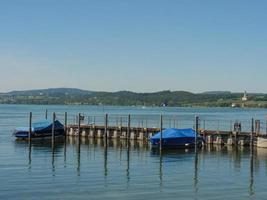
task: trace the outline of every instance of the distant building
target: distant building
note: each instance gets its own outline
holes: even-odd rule
[[[244,95],[242,98],[242,101],[247,101],[248,100],[247,96],[247,92],[245,90]]]

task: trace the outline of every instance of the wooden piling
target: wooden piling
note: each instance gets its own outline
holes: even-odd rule
[[[95,140],[96,136],[96,120],[94,115],[93,120],[93,137]]]
[[[197,115],[195,118],[195,133],[196,131],[195,136],[195,151],[197,151],[198,145],[198,138],[199,124],[199,118]]]
[[[260,133],[261,125],[260,120],[255,120],[255,124],[254,131],[256,134],[257,137]]]
[[[120,127],[122,127],[122,117],[120,117]]]
[[[45,113],[45,119],[49,118],[48,117],[48,110],[46,108]]]
[[[31,141],[32,127],[32,112],[30,112],[29,119],[29,127],[28,140],[28,144],[29,152],[28,156],[29,162],[28,163],[30,169],[31,166],[31,145],[32,147]]]
[[[129,142],[131,127],[131,116],[129,113],[128,117],[128,121],[127,132],[127,145],[129,148]]]
[[[79,112],[78,117],[78,140],[80,144],[80,137],[81,133],[80,135],[81,130],[80,132],[81,124],[81,115]]]
[[[163,117],[164,116],[160,115],[160,152],[162,149],[162,144],[163,130]]]
[[[122,135],[122,117],[120,117],[120,128],[119,126],[120,135]]]
[[[64,117],[65,115],[64,119],[65,117],[64,130],[65,136],[67,136],[67,125],[68,115],[66,111]]]
[[[29,119],[29,132],[28,136],[29,142],[31,142],[32,130],[32,112],[30,112]]]
[[[254,142],[253,138],[254,130],[254,120],[252,117],[252,121],[251,124],[252,122],[251,126],[251,130],[250,141],[250,146],[252,152],[253,150]]]
[[[105,147],[107,147],[108,141],[107,135],[108,127],[108,114],[106,114],[105,117],[105,124],[104,137],[104,143]]]
[[[53,115],[52,120],[53,118],[52,127],[52,148],[54,146],[55,136],[55,123],[56,115],[54,111]]]

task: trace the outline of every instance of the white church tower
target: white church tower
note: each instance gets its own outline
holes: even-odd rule
[[[248,100],[247,96],[247,92],[245,90],[244,95],[242,98],[242,101],[247,101]]]

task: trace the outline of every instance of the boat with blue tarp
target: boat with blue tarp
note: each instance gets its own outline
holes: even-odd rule
[[[162,131],[162,147],[165,148],[186,148],[195,147],[195,140],[196,134],[198,135],[195,130],[191,129],[178,129],[170,128]],[[160,146],[160,142],[161,132],[158,132],[158,133],[151,137],[150,140],[152,147],[158,147]],[[197,146],[200,147],[202,146],[202,142],[204,142],[204,141],[203,137],[199,136],[197,136]]]
[[[50,137],[52,136],[52,132],[53,122],[54,121],[46,119],[48,120],[44,120],[37,122],[33,123],[31,129],[31,138],[43,138]],[[19,127],[14,130],[14,136],[20,139],[26,139],[29,137],[29,133],[30,129],[29,127]],[[64,136],[65,132],[64,131],[64,126],[60,121],[56,120],[55,119],[54,126],[54,135],[57,136]]]

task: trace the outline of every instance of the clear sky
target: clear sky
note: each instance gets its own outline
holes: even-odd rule
[[[0,0],[0,92],[39,88],[62,87],[74,87],[91,90],[111,91],[126,90],[141,92],[149,92],[163,90],[186,90],[194,92],[199,92],[213,90],[221,90],[259,92],[267,92],[267,1],[259,0],[117,0]]]

